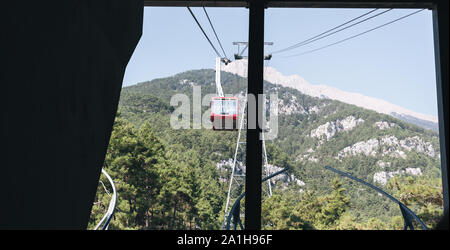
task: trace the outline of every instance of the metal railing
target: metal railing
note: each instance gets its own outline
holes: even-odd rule
[[[404,230],[410,229],[414,231],[413,221],[415,220],[421,225],[424,230],[428,230],[428,229],[424,222],[410,209],[405,205],[384,191],[377,187],[373,185],[342,171],[333,168],[329,166],[325,166],[325,168],[339,174],[340,175],[349,178],[362,184],[374,190],[388,198],[392,201],[398,204],[401,211],[404,222]],[[233,218],[233,230],[236,230],[238,225],[241,229],[245,229],[240,218],[240,203],[244,196],[245,196],[246,192],[243,192],[238,198],[233,205],[227,218],[227,221],[225,229],[230,230],[231,221]],[[287,169],[283,169],[262,179],[261,183],[272,178],[278,175],[287,171]]]
[[[240,218],[240,202],[243,198],[247,192],[243,192],[238,198],[233,205],[231,209],[227,219],[227,223],[225,228],[226,230],[230,230],[231,217],[233,217],[234,230],[238,229],[237,228],[238,223],[241,229],[245,229]],[[267,176],[261,180],[262,184],[265,181],[270,179],[278,175],[287,171],[288,169],[285,168],[268,176]]]
[[[420,218],[405,205],[384,191],[377,187],[360,179],[353,176],[349,174],[333,168],[329,166],[325,166],[325,168],[334,172],[342,176],[349,178],[362,184],[374,190],[388,198],[399,205],[403,217],[404,223],[404,230],[405,230],[409,229],[414,230],[413,221],[415,220],[421,225],[424,230],[429,230]]]
[[[102,230],[108,230],[109,224],[112,218],[116,206],[117,196],[116,190],[114,182],[107,172],[102,168],[102,172],[106,177],[110,183],[112,187],[113,191],[112,197],[110,201],[109,206],[107,211],[101,220],[96,226],[93,230],[97,230],[103,222],[103,225],[101,229]]]

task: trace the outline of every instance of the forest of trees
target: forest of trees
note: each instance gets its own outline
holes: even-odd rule
[[[442,214],[442,191],[439,168],[440,160],[414,151],[408,152],[406,159],[399,158],[354,156],[338,161],[334,158],[339,150],[356,142],[392,134],[399,138],[418,136],[431,142],[438,152],[439,145],[436,133],[401,121],[392,117],[334,101],[306,96],[293,89],[277,88],[266,82],[265,92],[276,91],[283,102],[295,96],[304,108],[315,106],[324,107],[320,114],[313,113],[281,115],[279,119],[279,134],[276,140],[266,142],[269,163],[281,168],[288,168],[289,175],[293,175],[307,184],[301,188],[294,183],[277,182],[273,188],[273,196],[264,198],[262,205],[262,229],[289,229],[300,230],[323,229],[403,229],[403,221],[398,205],[359,184],[340,177],[323,167],[327,165],[343,170],[370,182],[374,173],[381,170],[375,165],[379,160],[390,161],[389,171],[401,170],[407,167],[421,167],[423,175],[413,176],[401,174],[390,179],[382,188],[409,207],[432,229]],[[132,86],[123,89],[118,112],[107,151],[104,166],[115,182],[118,196],[116,210],[109,229],[220,229],[223,219],[229,173],[218,169],[217,162],[233,158],[237,133],[232,131],[218,132],[207,129],[173,130],[169,124],[170,115],[174,108],[169,105],[170,96],[176,93],[192,94],[192,85],[180,83],[184,78],[201,86],[203,93],[214,93],[214,72],[210,70],[193,71]],[[318,125],[351,115],[364,119],[365,124],[356,128],[350,133],[342,133],[318,148],[318,140],[308,136],[310,131]],[[106,211],[111,198],[109,182],[101,176],[88,228],[93,228],[100,220]],[[223,73],[224,92],[238,94],[246,84],[246,80],[235,75]],[[380,120],[394,122],[400,126],[389,130],[378,130],[371,125]],[[300,161],[297,156],[307,153],[309,148],[314,148],[314,156],[318,158],[318,162]]]
[[[181,144],[165,147],[153,133],[150,127],[146,123],[139,129],[135,129],[130,123],[119,115],[116,119],[105,161],[105,168],[115,181],[118,197],[117,208],[109,229],[214,229],[218,227],[218,223],[224,197],[222,188],[216,180],[217,176],[212,165],[205,164],[196,151],[184,148]],[[101,218],[107,209],[111,196],[103,189],[108,189],[109,184],[102,176],[93,208],[89,226],[93,227]]]

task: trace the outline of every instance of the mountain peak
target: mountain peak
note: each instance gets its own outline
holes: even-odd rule
[[[365,96],[358,93],[347,92],[327,85],[315,85],[308,82],[298,75],[285,76],[272,67],[264,67],[264,80],[265,80],[273,84],[277,84],[286,87],[294,88],[307,95],[320,98],[327,98],[358,106],[364,108],[397,117],[411,117],[433,123],[438,123],[438,118],[434,116],[426,114],[418,113],[388,102],[384,100],[372,97]],[[222,66],[222,71],[236,74],[242,77],[247,77],[247,71],[248,61],[244,59],[234,61],[225,66]]]

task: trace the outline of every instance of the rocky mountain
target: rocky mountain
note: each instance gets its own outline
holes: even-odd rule
[[[434,116],[414,112],[399,106],[380,99],[366,96],[360,94],[343,91],[336,88],[324,85],[315,85],[311,84],[301,77],[297,75],[285,76],[272,67],[265,67],[264,72],[264,79],[269,82],[274,84],[278,84],[284,87],[290,87],[298,90],[304,94],[315,97],[323,98],[327,98],[358,106],[364,108],[376,111],[380,113],[391,115],[404,121],[409,122],[428,129],[438,131],[438,118]],[[246,78],[247,70],[247,60],[238,60],[230,63],[222,68],[223,71],[233,73]]]
[[[359,94],[347,93],[324,86],[313,86],[298,76],[284,77],[273,69],[268,68],[264,88],[266,94],[278,94],[278,135],[274,140],[266,142],[270,169],[274,172],[282,168],[289,167],[289,173],[273,181],[275,185],[274,192],[282,192],[287,189],[296,192],[307,190],[325,194],[330,192],[330,181],[337,176],[323,167],[327,165],[340,169],[387,189],[389,180],[396,176],[436,178],[440,177],[440,167],[439,140],[437,132],[426,129],[394,117],[393,112],[432,122],[434,118],[412,112],[374,98],[364,102],[358,102],[369,97],[355,97]],[[169,104],[173,95],[183,93],[192,99],[194,85],[201,87],[202,95],[215,93],[215,71],[208,69],[183,72],[170,77],[158,79],[123,88],[119,107],[122,116],[139,126],[145,121],[149,121],[155,133],[165,144],[180,143],[189,148],[201,148],[200,152],[202,159],[215,163],[219,182],[227,183],[236,142],[237,132],[232,131],[220,132],[207,129],[174,130],[170,128],[169,117],[176,107]],[[389,217],[398,214],[398,208],[378,195],[363,189],[357,184],[344,179],[344,185],[352,197],[353,213],[356,218],[367,216]],[[224,93],[242,97],[247,85],[243,67],[229,64],[222,73],[222,84]],[[241,170],[245,172],[245,154],[241,152],[239,163]],[[208,104],[202,107],[202,113],[208,113]],[[346,99],[353,99],[353,103]]]

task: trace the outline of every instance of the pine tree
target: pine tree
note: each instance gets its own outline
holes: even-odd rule
[[[159,170],[165,163],[163,156],[164,148],[154,136],[148,126],[144,126],[140,131],[136,131],[130,123],[123,119],[119,115],[116,119],[105,159],[105,165],[104,167],[114,181],[117,192],[117,204],[114,216],[109,227],[111,229],[142,229],[149,228],[152,214],[152,209],[156,200],[156,196],[160,189]],[[106,211],[110,197],[104,190],[105,179],[101,179],[96,197],[97,202],[94,204],[90,222],[91,228],[101,218]]]

